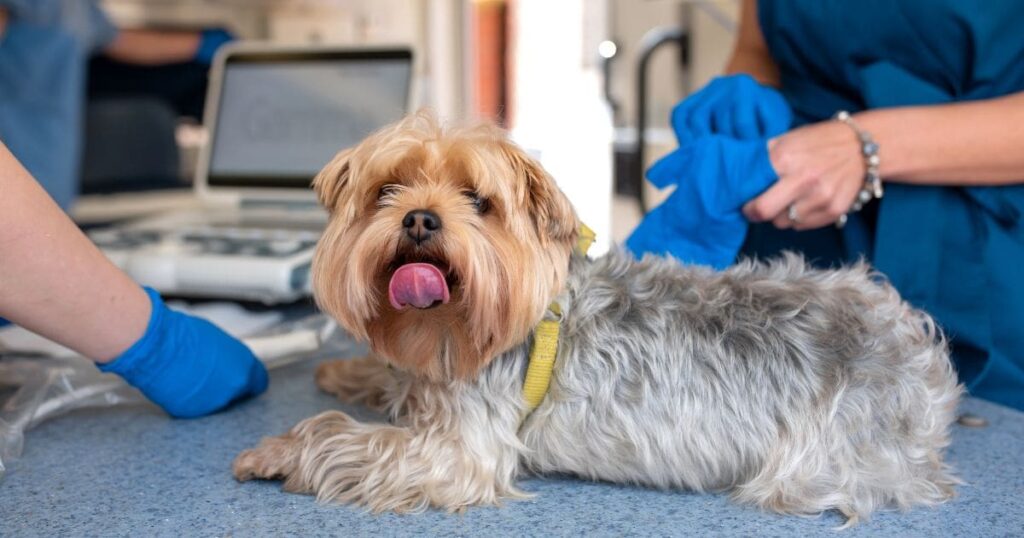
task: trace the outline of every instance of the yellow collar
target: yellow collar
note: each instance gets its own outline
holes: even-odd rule
[[[545,319],[540,322],[534,331],[532,347],[523,388],[523,394],[527,407],[525,415],[528,415],[540,405],[548,391],[557,353],[561,314],[561,306],[556,302],[552,302],[548,309],[552,319]],[[581,223],[578,235],[577,252],[582,255],[586,255],[596,236],[590,228]]]

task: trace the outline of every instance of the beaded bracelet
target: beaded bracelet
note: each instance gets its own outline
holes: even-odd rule
[[[855,132],[861,145],[861,151],[865,160],[866,172],[864,182],[848,213],[859,211],[869,202],[873,199],[879,199],[883,197],[884,192],[879,172],[880,161],[878,144],[869,133],[861,129],[854,121],[848,111],[842,110],[837,112],[834,118],[846,124]],[[844,213],[835,224],[839,227],[843,227],[849,218]]]

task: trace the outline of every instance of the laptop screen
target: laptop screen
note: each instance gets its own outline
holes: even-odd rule
[[[228,57],[224,70],[211,149],[207,181],[210,186],[308,188],[313,177],[339,150],[356,144],[373,131],[400,118],[406,113],[412,74],[411,52],[405,50],[390,51],[335,51],[239,54]]]

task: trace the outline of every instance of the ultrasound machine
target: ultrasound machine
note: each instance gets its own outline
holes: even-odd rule
[[[404,116],[409,111],[413,82],[413,57],[409,49],[343,49],[244,44],[224,47],[213,64],[204,121],[210,135],[200,155],[193,188],[201,202],[200,209],[168,213],[119,226],[90,231],[89,236],[113,262],[142,284],[168,295],[248,300],[272,304],[297,300],[310,295],[310,267],[315,245],[327,221],[327,212],[318,205],[310,184],[317,172],[340,150],[351,147],[373,131]]]

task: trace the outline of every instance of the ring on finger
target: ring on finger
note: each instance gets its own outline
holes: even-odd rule
[[[797,211],[795,202],[789,205],[787,209],[787,218],[794,223],[800,223],[799,215]]]
[[[842,228],[847,224],[848,220],[848,215],[844,213],[844,214],[840,215],[838,219],[836,220],[835,225],[836,227],[841,229]]]

